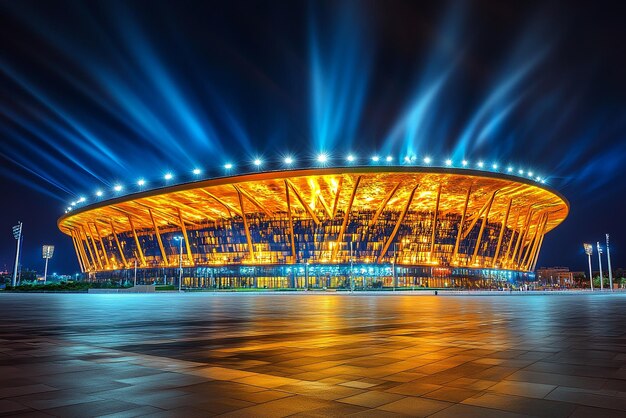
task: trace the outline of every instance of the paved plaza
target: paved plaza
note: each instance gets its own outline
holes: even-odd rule
[[[495,296],[446,296],[286,293],[170,294],[0,294],[0,414],[15,416],[120,416],[324,417],[329,416],[372,417],[414,416],[419,417],[621,417],[626,416],[626,294],[562,295],[499,294]]]

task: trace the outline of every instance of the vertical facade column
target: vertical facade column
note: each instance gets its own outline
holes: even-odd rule
[[[354,185],[350,199],[348,205],[344,214],[344,218],[338,236],[337,240],[332,252],[331,260],[335,260],[341,242],[346,229],[349,218],[358,187],[361,180],[361,175],[356,180]]]
[[[436,230],[438,215],[440,200],[442,187],[440,183],[438,189],[435,208],[432,221],[431,242],[429,257],[430,261],[432,261],[433,254],[434,250],[436,235]]]
[[[121,247],[120,242],[118,237],[112,220],[110,220],[110,224],[113,236],[114,236],[119,253],[124,266],[128,269],[129,266],[125,257],[123,251]]]
[[[107,253],[104,245],[103,240],[98,227],[97,223],[94,223],[95,229],[96,229],[96,233],[98,237],[105,261],[105,262],[107,269],[110,269],[110,265]]]
[[[131,229],[137,248],[137,252],[139,255],[140,260],[142,266],[146,266],[146,262],[143,251],[140,244],[132,219],[132,218],[129,214],[128,218]]]
[[[178,216],[180,222],[181,230],[185,239],[185,244],[188,257],[189,264],[194,267],[195,263],[193,257],[187,231],[182,216],[180,209],[181,208],[177,208],[177,212]]]
[[[290,237],[290,241],[292,254],[292,263],[297,263],[298,262],[297,258],[297,254],[295,246],[295,238],[294,233],[293,220],[291,210],[289,187],[285,180],[285,188],[287,208],[289,228]]]
[[[485,226],[488,222],[488,218],[495,196],[497,192],[494,192],[487,206],[485,216],[484,214],[484,219],[481,225],[475,246],[472,258],[470,264],[473,265],[477,257],[478,252]]]
[[[452,256],[452,261],[454,262],[456,260],[459,248],[463,230],[463,228],[466,217],[469,201],[471,193],[472,188],[470,185],[467,192],[462,215],[458,230],[457,238]]]
[[[169,265],[169,263],[166,252],[165,252],[161,237],[155,220],[151,209],[149,207],[148,209],[149,215],[151,219],[155,233],[155,234],[162,258],[163,265],[165,266]]]
[[[512,199],[509,199],[509,202],[507,208],[506,213],[503,219],[496,249],[493,260],[493,267],[496,268],[496,266],[501,246],[509,215],[512,203]]]

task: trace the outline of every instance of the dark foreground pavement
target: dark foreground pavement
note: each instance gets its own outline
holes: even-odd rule
[[[0,294],[0,414],[16,416],[175,416],[186,417],[219,415],[249,417],[278,416],[376,416],[489,417],[493,416],[588,417],[626,417],[626,295],[476,296],[447,297],[399,295],[385,296],[334,294],[275,294],[187,294],[111,295],[65,294]]]

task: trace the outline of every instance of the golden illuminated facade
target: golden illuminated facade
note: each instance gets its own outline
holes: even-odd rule
[[[95,277],[127,277],[126,273],[137,266],[146,282],[177,275],[182,237],[182,261],[185,285],[193,287],[256,286],[260,287],[347,286],[348,281],[365,286],[466,286],[473,280],[522,280],[534,270],[545,235],[565,219],[569,210],[568,203],[560,194],[533,181],[502,174],[458,169],[389,166],[326,168],[265,172],[206,180],[132,194],[95,203],[68,213],[58,221],[59,228],[72,238],[81,270]]]

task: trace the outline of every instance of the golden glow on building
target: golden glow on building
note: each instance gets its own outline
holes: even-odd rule
[[[179,262],[179,246],[173,237],[183,236],[183,265],[188,266],[253,265],[288,265],[298,263],[390,263],[396,265],[442,268],[460,267],[530,271],[534,269],[545,235],[565,219],[569,210],[568,202],[558,193],[537,183],[506,175],[470,170],[415,167],[343,167],[266,172],[219,178],[141,192],[104,201],[75,210],[58,219],[58,228],[72,238],[80,266],[86,273],[138,267],[160,267],[177,266]]]

